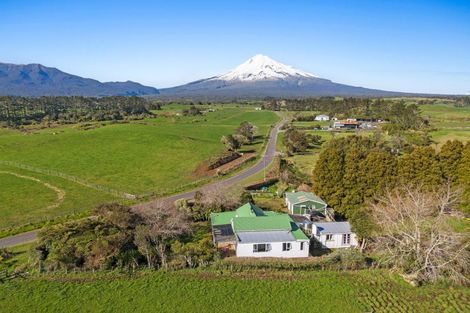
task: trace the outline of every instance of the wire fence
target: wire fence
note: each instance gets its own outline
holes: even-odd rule
[[[77,183],[90,188],[110,194],[120,198],[129,199],[135,199],[139,197],[136,195],[120,191],[101,185],[89,182],[78,177],[53,170],[40,168],[16,162],[10,161],[0,160],[0,164],[3,165],[10,166],[23,169],[30,171],[47,175],[52,176],[58,177]]]

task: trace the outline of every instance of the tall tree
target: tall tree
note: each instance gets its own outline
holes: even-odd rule
[[[449,139],[442,147],[439,153],[439,160],[444,178],[444,179],[454,183],[458,177],[458,171],[459,165],[461,161],[464,147],[461,141],[456,140],[450,141]]]
[[[398,163],[398,175],[402,182],[418,186],[422,186],[427,189],[430,190],[442,184],[443,180],[443,177],[438,157],[435,151],[432,147],[416,147],[411,153],[401,156]]]
[[[459,165],[457,170],[458,176],[457,180],[459,187],[463,190],[462,201],[462,206],[465,211],[470,212],[470,143],[467,143],[464,148],[462,153],[462,157]]]

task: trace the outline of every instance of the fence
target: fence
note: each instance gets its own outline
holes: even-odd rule
[[[135,199],[138,197],[132,194],[123,192],[110,188],[106,186],[91,183],[75,176],[70,175],[56,171],[52,170],[39,168],[24,164],[16,162],[10,161],[0,160],[0,164],[10,166],[27,170],[34,172],[62,178],[82,185],[96,190],[105,192],[112,195],[126,199]]]

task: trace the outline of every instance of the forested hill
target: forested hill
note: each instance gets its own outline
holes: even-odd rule
[[[132,81],[120,82],[103,82],[66,73],[54,68],[48,67],[38,64],[17,65],[13,64],[0,63],[0,95],[31,96],[114,96],[123,95],[121,96],[137,95],[154,95],[160,93],[155,87],[148,87]]]

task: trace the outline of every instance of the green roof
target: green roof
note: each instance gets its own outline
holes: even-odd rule
[[[284,230],[288,231],[291,230],[291,220],[288,214],[279,214],[278,215],[264,216],[258,216],[257,218],[249,217],[240,217],[233,219],[233,228],[234,232],[249,231],[263,231]]]
[[[240,207],[236,210],[236,213],[238,217],[247,217],[264,216],[265,214],[265,212],[261,209],[255,205],[251,203],[246,203],[246,204]]]
[[[295,223],[288,214],[269,211],[264,211],[255,205],[250,203],[247,203],[236,210],[227,212],[215,213],[211,213],[211,222],[212,226],[232,224],[234,232],[265,231],[279,231],[281,230],[290,231],[296,240],[310,240]]]
[[[308,201],[312,201],[315,202],[320,203],[326,206],[327,204],[319,197],[313,193],[311,192],[306,192],[300,191],[302,192],[286,192],[286,197],[288,201],[292,204],[300,203]]]
[[[220,225],[231,224],[232,219],[235,217],[251,217],[264,216],[272,213],[268,211],[266,213],[261,209],[255,205],[251,203],[247,203],[236,210],[232,211],[217,213],[211,213],[211,221],[212,225]],[[276,212],[271,212],[274,213]]]
[[[236,216],[236,211],[228,211],[230,212],[212,213],[210,214],[211,224],[214,226],[222,225],[231,224],[232,218]]]
[[[295,239],[298,240],[309,240],[309,239],[295,222],[291,220],[291,232]]]

